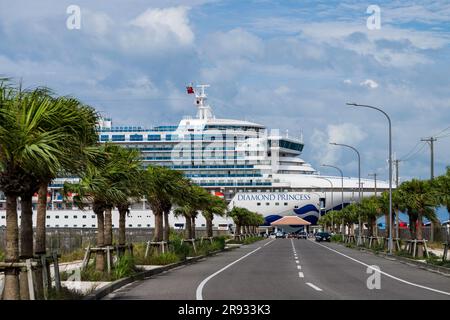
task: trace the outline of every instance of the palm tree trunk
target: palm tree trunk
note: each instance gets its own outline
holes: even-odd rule
[[[35,254],[46,254],[46,220],[47,198],[48,183],[44,183],[40,185],[38,193],[37,215],[36,232]]]
[[[236,236],[240,235],[241,227],[240,225],[236,223],[235,232],[235,236]]]
[[[213,225],[212,220],[214,220],[210,217],[208,217],[204,220],[206,220],[206,227],[207,233],[207,237],[213,237]]]
[[[33,213],[32,208],[32,194],[21,194],[21,211],[20,242],[20,258],[24,259],[33,258],[33,234],[32,217]],[[19,277],[20,297],[21,300],[30,300],[27,273],[26,269],[21,269]]]
[[[195,222],[196,218],[194,216],[190,218],[192,219],[191,227],[191,235],[192,239],[195,239],[196,237],[196,227]]]
[[[118,206],[119,216],[119,229],[118,242],[120,246],[122,246],[126,244],[126,218],[127,208],[124,207],[126,206]]]
[[[186,222],[185,229],[185,239],[192,239],[192,230],[191,221],[192,223],[191,217],[187,216],[185,216],[185,224]]]
[[[164,226],[163,241],[168,242],[169,240],[170,229],[169,220],[169,213],[171,212],[166,212],[166,210],[163,214],[164,218]]]
[[[25,259],[33,257],[33,234],[32,217],[33,213],[32,208],[32,194],[21,194],[21,216],[20,239],[20,258]]]
[[[423,216],[421,211],[418,212],[417,225],[417,232],[416,230],[417,236],[417,240],[423,240],[423,235],[422,220],[422,216]],[[422,258],[423,256],[423,247],[422,245],[418,245],[417,247],[418,253],[417,251],[417,256],[418,258]]]
[[[155,229],[154,240],[155,242],[159,242],[162,241],[163,237],[163,213],[161,212],[156,212],[156,211],[154,212],[155,218]]]
[[[104,229],[105,231],[104,224],[104,215],[103,211],[99,212],[96,212],[97,218],[97,247],[101,248],[104,247]],[[99,271],[103,272],[105,268],[105,260],[104,258],[105,256],[103,251],[97,251],[96,254],[96,270]]]
[[[19,262],[19,240],[18,224],[17,209],[17,196],[6,194],[6,243],[5,262]],[[5,270],[4,287],[3,300],[19,300],[20,297],[19,292],[19,282],[18,269],[13,268]]]
[[[385,218],[385,238],[388,238],[389,236],[390,225],[389,218],[389,214],[387,213],[384,214]]]
[[[37,214],[36,228],[35,241],[35,246],[34,251],[36,255],[41,255],[46,253],[46,219],[47,199],[48,183],[42,183],[39,187],[38,193]],[[43,286],[43,281],[42,266],[38,266],[35,275],[36,279],[35,284],[37,299],[43,299],[44,295]]]
[[[112,244],[112,208],[108,208],[105,210],[104,219],[104,245],[107,246],[111,246]]]

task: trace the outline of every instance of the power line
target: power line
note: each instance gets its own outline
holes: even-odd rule
[[[417,150],[417,151],[410,155],[406,158],[400,159],[403,161],[407,161],[414,157],[418,154],[424,149],[427,144],[424,142],[422,142],[422,144],[421,148]]]
[[[416,154],[421,151],[421,149],[417,150],[415,149],[418,147],[422,144],[422,150],[425,144],[425,143],[421,141],[418,141],[415,146],[407,153],[403,156],[399,158],[406,161]]]
[[[441,138],[440,137],[439,135],[450,129],[450,126],[433,135],[432,136],[437,138]]]

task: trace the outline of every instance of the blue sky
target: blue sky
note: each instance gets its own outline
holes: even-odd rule
[[[12,77],[26,86],[47,85],[58,93],[74,95],[111,117],[116,124],[140,125],[175,124],[182,116],[195,114],[192,97],[185,95],[185,85],[190,82],[211,84],[210,101],[216,116],[250,120],[297,135],[303,132],[305,143],[303,158],[319,169],[322,162],[341,166],[348,176],[357,174],[356,158],[352,152],[328,145],[329,141],[351,144],[361,151],[363,176],[376,171],[382,178],[387,179],[387,123],[380,113],[346,107],[348,101],[382,106],[391,116],[393,124],[394,150],[398,157],[407,160],[401,163],[400,180],[429,177],[429,148],[419,142],[420,138],[440,133],[435,148],[435,173],[442,174],[450,159],[450,130],[440,132],[450,126],[450,7],[449,1],[268,1],[264,0],[244,1],[163,0],[157,1],[82,1],[72,0],[10,1],[0,0],[0,75]],[[381,9],[381,30],[368,30],[366,7],[376,3]],[[81,30],[71,30],[66,27],[67,7],[74,4],[81,8]],[[324,174],[336,174],[332,171],[321,170]]]

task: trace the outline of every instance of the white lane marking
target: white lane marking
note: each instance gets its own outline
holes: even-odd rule
[[[300,270],[301,269],[301,265],[298,265],[297,268],[298,269]]]
[[[303,272],[300,272],[298,273],[300,278],[304,278],[304,276]]]
[[[306,284],[311,287],[317,291],[322,291],[322,289],[318,287],[311,283],[307,282]]]
[[[295,260],[296,264],[299,264],[299,260]]]
[[[196,290],[196,300],[203,300],[202,293],[202,291],[206,283],[211,279],[222,272],[238,262],[242,260],[262,248],[263,247],[258,247],[258,248],[250,252],[238,259],[227,265],[221,269],[204,279],[199,285]]]
[[[407,281],[403,279],[399,278],[380,270],[378,270],[367,264],[363,262],[346,255],[338,251],[316,242],[312,242],[323,247],[329,250],[345,257],[353,261],[365,266],[382,274],[388,277],[403,283],[420,288],[431,291],[449,296],[450,296],[450,292],[447,292],[432,288],[421,285]]]
[[[266,246],[276,240],[274,239],[264,244],[264,246]]]

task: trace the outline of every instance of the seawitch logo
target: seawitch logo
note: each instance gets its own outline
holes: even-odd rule
[[[296,193],[295,194],[289,193],[261,193],[257,194],[238,194],[237,197],[237,201],[288,201],[292,200],[293,201],[297,201],[310,200],[311,198],[312,197],[308,194],[304,194]]]

